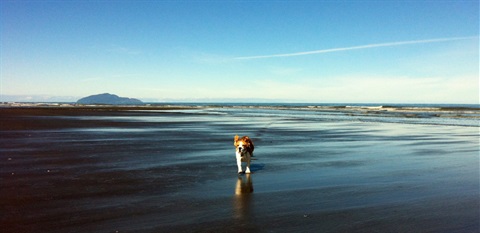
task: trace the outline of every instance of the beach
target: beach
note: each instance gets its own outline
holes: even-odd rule
[[[0,108],[0,219],[3,232],[265,232],[476,232],[480,231],[479,130],[480,110],[475,108],[368,106],[237,106],[182,106],[124,107],[79,107],[25,106]],[[237,174],[233,141],[235,134],[250,136],[255,144],[254,159],[251,166],[252,174]]]

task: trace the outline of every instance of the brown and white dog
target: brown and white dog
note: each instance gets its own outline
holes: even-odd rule
[[[247,136],[240,138],[237,134],[234,138],[234,145],[236,149],[236,157],[238,169],[238,174],[243,173],[242,166],[241,162],[246,162],[246,166],[245,173],[249,174],[250,172],[250,167],[251,157],[253,156],[254,146],[254,145],[251,139]]]

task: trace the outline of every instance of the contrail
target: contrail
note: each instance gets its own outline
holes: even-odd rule
[[[468,37],[463,37],[443,38],[429,39],[423,40],[403,41],[397,42],[381,43],[364,45],[348,47],[327,49],[321,50],[308,51],[292,53],[267,55],[251,56],[236,57],[235,59],[241,60],[262,59],[267,58],[284,57],[301,56],[306,55],[328,53],[342,51],[355,50],[372,48],[383,47],[388,47],[404,45],[413,44],[431,43],[440,42],[463,40],[478,38],[478,36],[472,36]]]

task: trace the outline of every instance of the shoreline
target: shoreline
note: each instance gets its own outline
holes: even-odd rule
[[[396,105],[388,104],[384,105],[372,104],[368,105],[364,104],[353,105],[345,104],[303,104],[299,103],[285,104],[280,103],[276,104],[261,103],[255,104],[246,104],[226,103],[222,104],[202,103],[156,103],[140,105],[105,105],[101,104],[93,105],[87,105],[67,103],[15,103],[17,102],[7,103],[0,103],[0,109],[22,108],[55,109],[69,109],[92,110],[168,110],[191,109],[219,108],[246,109],[266,109],[289,110],[345,111],[398,112],[410,112],[414,111],[423,112],[468,112],[480,114],[480,106],[473,104],[400,104]]]
[[[187,111],[199,113],[210,114],[216,113],[221,114],[229,114],[233,112],[239,112],[261,114],[266,116],[285,115],[319,121],[353,121],[420,124],[443,125],[455,125],[473,127],[480,127],[480,108],[469,108],[462,106],[402,106],[393,106],[389,105],[381,106],[373,106],[363,105],[353,106],[349,105],[343,106],[317,106],[305,104],[299,105],[286,105],[260,104],[256,105],[246,104],[242,105],[230,104],[221,105],[201,104],[194,104],[176,105],[172,104],[158,105],[76,105],[66,104],[62,105],[52,104],[54,105],[40,104],[22,104],[20,105],[0,104],[0,116],[18,115],[33,116],[37,115],[60,116],[74,116],[78,114],[82,114],[96,116],[112,114],[116,115],[141,114],[153,114],[178,112]]]

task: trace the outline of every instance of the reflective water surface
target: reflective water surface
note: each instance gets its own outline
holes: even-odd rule
[[[343,232],[347,231],[366,232],[476,232],[479,228],[479,127],[459,119],[460,123],[451,118],[445,124],[421,118],[356,116],[335,112],[327,116],[310,111],[297,111],[277,109],[207,108],[198,110],[107,112],[94,116],[81,113],[65,115],[0,115],[0,162],[0,214],[3,232],[240,232],[244,231],[261,232]],[[234,134],[251,136],[255,144],[255,158],[252,162],[252,174],[237,175],[233,143]]]

